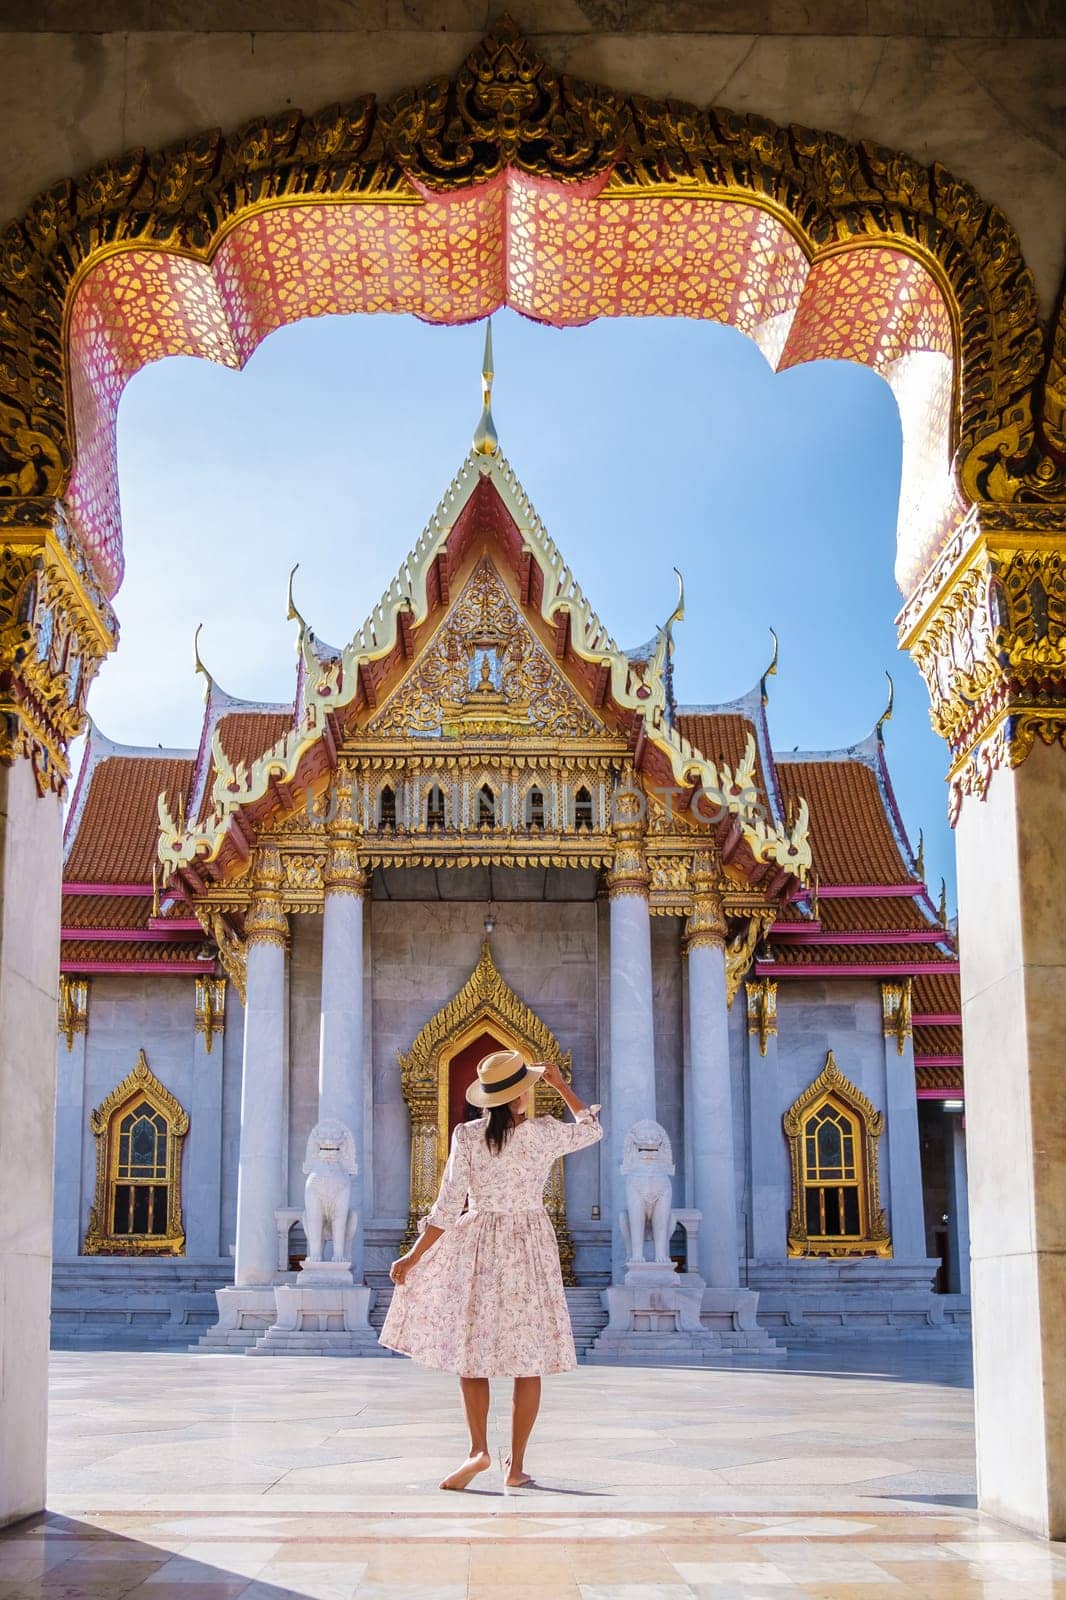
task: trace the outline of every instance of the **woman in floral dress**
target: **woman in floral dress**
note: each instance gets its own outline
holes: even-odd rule
[[[413,1248],[391,1266],[390,1274],[397,1287],[379,1341],[431,1368],[458,1374],[470,1437],[470,1454],[460,1468],[442,1481],[440,1488],[461,1490],[490,1465],[487,1436],[490,1377],[514,1378],[511,1450],[505,1461],[505,1491],[520,1488],[533,1481],[524,1470],[524,1451],[539,1409],[542,1375],[573,1369],[577,1363],[554,1229],[544,1207],[544,1189],[554,1160],[602,1139],[597,1106],[585,1108],[552,1063],[527,1064],[517,1052],[503,1049],[483,1058],[466,1098],[486,1114],[456,1127],[438,1197]],[[553,1116],[528,1117],[536,1081],[542,1079],[559,1093],[576,1120],[565,1124]]]

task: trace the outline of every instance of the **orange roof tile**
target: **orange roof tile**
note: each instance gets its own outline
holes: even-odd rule
[[[900,884],[913,881],[897,846],[874,772],[865,763],[855,760],[811,760],[778,758],[777,775],[786,802],[806,798],[810,811],[810,837],[814,867],[822,884]]]
[[[124,941],[83,939],[63,940],[61,950],[61,963],[102,962],[115,965],[133,962],[139,963],[170,964],[177,962],[192,964],[198,963],[205,940],[202,936],[190,935],[190,942],[159,942],[151,940],[136,940]]]
[[[292,711],[237,711],[226,713],[218,719],[217,730],[223,751],[229,761],[235,765],[241,762],[249,764],[265,752],[293,725]],[[200,806],[200,821],[204,820],[211,810],[211,796],[216,774],[211,760]]]
[[[928,917],[923,915],[913,896],[822,898],[819,902],[819,921],[824,932],[863,931],[924,931],[933,926]]]
[[[62,924],[64,928],[89,928],[93,929],[112,928],[147,928],[152,908],[152,896],[114,895],[96,894],[92,895],[64,894],[62,909]]]
[[[150,883],[157,852],[159,792],[165,792],[173,808],[180,795],[187,795],[193,771],[192,758],[111,755],[102,759],[91,769],[88,792],[64,871],[67,881],[131,883]]]
[[[948,1065],[919,1063],[916,1067],[916,1083],[918,1089],[934,1089],[951,1090],[961,1093],[964,1087],[963,1070],[960,1066],[954,1064]]]
[[[675,727],[704,757],[717,763],[725,763],[734,770],[741,761],[749,737],[756,738],[756,786],[761,800],[765,803],[767,795],[767,782],[758,745],[757,730],[749,718],[738,712],[693,712],[679,711],[675,718]]]
[[[950,1055],[961,1055],[963,1050],[961,1026],[929,1026],[919,1025],[914,1030],[914,1048],[916,1054],[925,1056]]]
[[[823,965],[829,967],[836,965],[890,965],[906,967],[933,965],[955,960],[954,956],[942,955],[933,944],[865,944],[814,945],[800,941],[784,943],[773,941],[774,965],[783,966]]]
[[[926,972],[915,977],[912,989],[912,1011],[917,1014],[938,1015],[961,1015],[961,996],[959,976],[933,972]]]

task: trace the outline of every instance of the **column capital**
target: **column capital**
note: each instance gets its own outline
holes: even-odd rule
[[[898,618],[899,643],[911,653],[923,676],[930,698],[932,726],[950,746],[949,817],[954,826],[966,795],[984,798],[995,770],[1020,766],[1037,741],[1066,747],[1066,505],[1024,503],[975,505]]]
[[[7,765],[21,757],[29,758],[39,794],[64,792],[69,773],[68,746],[84,725],[86,693],[104,658],[116,647],[118,632],[117,619],[93,569],[69,529],[60,502],[43,498],[0,501],[0,761]]]
[[[90,981],[87,977],[78,977],[60,974],[58,989],[58,1032],[66,1039],[67,1053],[73,1052],[74,1036],[87,1033]]]
[[[688,951],[701,946],[725,947],[726,923],[723,910],[717,859],[713,851],[701,850],[694,854],[691,867],[692,901],[684,932],[684,947]]]
[[[349,763],[341,761],[334,775],[332,815],[326,825],[327,855],[323,873],[323,881],[326,894],[347,894],[361,899],[367,890],[367,874],[358,854],[362,839],[362,828],[357,816],[358,793],[357,780],[353,769]]]
[[[286,948],[288,940],[288,920],[282,908],[281,895],[283,876],[280,853],[276,844],[270,842],[258,847],[253,874],[253,891],[245,921],[245,942],[249,949],[257,944],[271,944]]]
[[[615,839],[615,851],[613,865],[607,876],[608,893],[612,899],[630,895],[647,899],[650,881],[650,877],[644,847],[645,831],[645,807],[643,797],[636,789],[621,788],[612,797],[612,829]]]

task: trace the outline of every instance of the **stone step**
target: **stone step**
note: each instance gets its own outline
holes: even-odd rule
[[[606,1324],[607,1314],[601,1303],[601,1290],[592,1288],[567,1288],[565,1292],[569,1309],[576,1352],[581,1359]],[[377,1334],[382,1328],[393,1292],[391,1284],[377,1286],[374,1303],[368,1319]]]

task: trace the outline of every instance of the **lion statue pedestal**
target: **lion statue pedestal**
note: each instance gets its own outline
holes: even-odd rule
[[[634,1363],[699,1365],[729,1357],[734,1350],[774,1355],[777,1345],[753,1320],[757,1297],[744,1290],[709,1291],[702,1276],[692,1271],[680,1272],[670,1255],[670,1240],[676,1226],[683,1226],[686,1236],[686,1262],[697,1259],[695,1244],[702,1218],[701,1212],[673,1207],[672,1185],[675,1169],[669,1137],[661,1125],[650,1119],[635,1123],[626,1136],[620,1170],[625,1180],[626,1209],[617,1218],[627,1252],[625,1279],[602,1292],[609,1323],[588,1351],[587,1361],[594,1364]],[[710,1308],[712,1327],[702,1319]]]
[[[318,1123],[309,1134],[303,1171],[306,1175],[303,1223],[309,1249],[294,1284],[275,1285],[276,1319],[268,1331],[247,1353],[253,1355],[305,1354],[346,1356],[381,1353],[368,1319],[373,1290],[353,1283],[350,1253],[359,1218],[351,1206],[352,1179],[358,1170],[353,1136],[345,1124],[329,1118]],[[332,1259],[322,1258],[327,1243],[331,1247]]]

